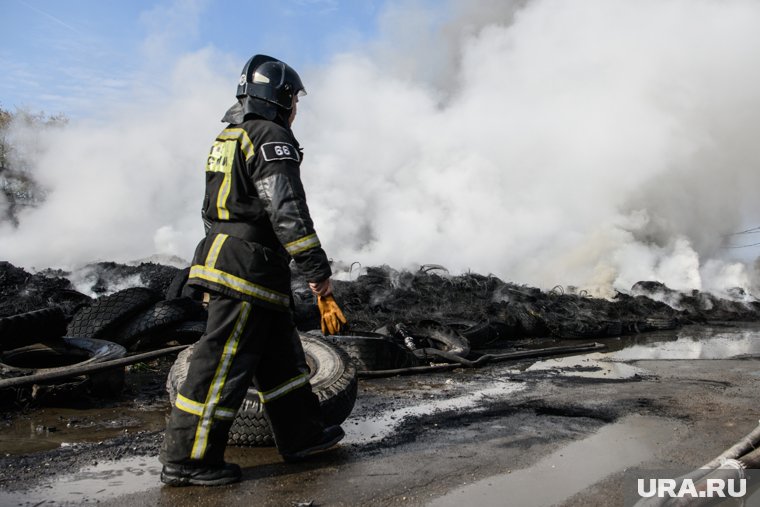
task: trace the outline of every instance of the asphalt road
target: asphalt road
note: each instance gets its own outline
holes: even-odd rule
[[[162,488],[158,479],[160,467],[154,454],[123,454],[119,460],[103,460],[46,479],[42,474],[15,487],[11,480],[0,491],[0,505],[71,505],[92,504],[122,506],[151,505],[179,506],[294,505],[435,505],[439,506],[624,505],[623,486],[626,471],[636,467],[654,469],[694,469],[715,457],[758,425],[759,367],[760,326],[728,328],[685,328],[669,334],[615,340],[608,352],[426,375],[361,381],[356,408],[344,425],[348,436],[338,448],[308,463],[293,465],[283,463],[273,448],[230,448],[226,458],[243,466],[243,482],[219,488]]]

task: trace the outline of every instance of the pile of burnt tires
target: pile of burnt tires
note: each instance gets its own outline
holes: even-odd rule
[[[21,384],[27,388],[22,393],[15,389],[0,389],[0,397],[22,400],[30,393],[32,399],[40,401],[55,400],[63,396],[81,395],[86,393],[101,397],[108,397],[120,393],[124,384],[124,367],[88,372],[94,366],[125,357],[126,350],[123,346],[105,340],[72,336],[67,335],[68,317],[60,307],[53,307],[0,318],[0,384],[23,380]],[[57,378],[63,375],[63,380]]]
[[[168,345],[195,343],[205,329],[206,314],[201,302],[182,296],[169,298],[159,291],[144,287],[131,287],[93,300],[86,295],[70,290],[69,300],[76,294],[76,306],[55,306],[0,318],[0,393],[7,399],[10,390],[17,399],[26,399],[29,389],[33,400],[41,401],[53,395],[89,394],[104,398],[117,395],[123,390],[125,370],[123,363],[105,367],[131,353],[159,349]],[[24,391],[6,389],[6,385],[26,387]],[[102,369],[94,368],[99,364],[104,365]]]

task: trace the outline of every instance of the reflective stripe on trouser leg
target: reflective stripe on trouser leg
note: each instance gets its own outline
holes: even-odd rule
[[[256,369],[255,383],[259,392],[272,397],[261,404],[271,425],[276,445],[281,452],[301,449],[304,440],[312,439],[323,431],[322,415],[318,398],[312,391],[310,382],[300,380],[310,374],[301,342],[290,314],[282,312],[272,312],[272,323],[269,336],[277,338],[266,340],[262,349],[261,357]],[[287,391],[276,396],[279,390]]]
[[[265,403],[270,402],[304,385],[309,382],[309,373],[303,373],[274,388],[265,392],[259,392],[259,396],[261,403]]]
[[[203,412],[199,420],[191,453],[191,458],[200,460],[205,456],[209,433],[216,409],[231,365],[237,351],[241,336],[245,328],[251,309],[250,303],[244,301],[240,303],[240,308],[237,319],[230,335],[226,341],[203,407]]]

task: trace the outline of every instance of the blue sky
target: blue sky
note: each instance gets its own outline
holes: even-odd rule
[[[254,53],[270,54],[286,61],[297,68],[321,63],[337,52],[372,38],[376,31],[378,18],[385,2],[381,0],[286,0],[228,1],[195,0],[125,1],[82,0],[0,0],[3,12],[0,22],[0,107],[11,109],[22,107],[32,111],[59,112],[75,117],[90,114],[96,98],[108,99],[134,90],[136,80],[150,81],[150,73],[160,74],[160,68],[170,68],[180,55],[208,48],[230,57],[241,66]]]

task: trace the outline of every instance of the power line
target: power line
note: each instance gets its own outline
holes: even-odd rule
[[[730,249],[748,248],[751,247],[760,246],[760,242],[757,242],[759,243],[755,243],[746,245],[729,245],[723,246],[723,248]]]
[[[741,231],[728,234],[725,236],[730,236],[746,234],[760,233],[760,226],[759,226]]]

